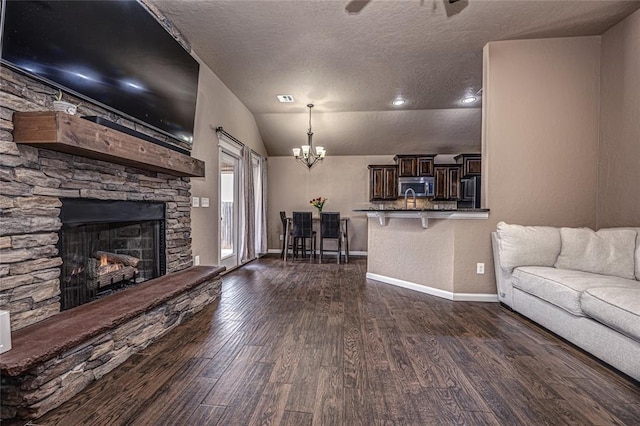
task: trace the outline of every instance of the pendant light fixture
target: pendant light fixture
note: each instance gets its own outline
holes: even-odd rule
[[[308,137],[308,141],[307,145],[303,145],[299,148],[293,148],[293,154],[296,160],[307,167],[309,170],[316,164],[324,160],[326,153],[324,147],[319,146],[315,148],[315,153],[312,144],[312,137],[313,135],[311,123],[311,109],[315,106],[312,104],[308,104],[309,112],[309,128],[307,133]]]

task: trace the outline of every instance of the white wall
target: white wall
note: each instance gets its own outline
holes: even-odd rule
[[[199,255],[201,264],[214,265],[218,263],[219,238],[218,183],[218,139],[214,128],[220,126],[258,153],[266,157],[266,150],[259,133],[253,115],[207,66],[201,65],[200,70],[192,156],[206,162],[205,178],[191,178],[192,196],[210,198],[210,208],[192,208],[192,251],[194,256]]]
[[[599,79],[600,37],[574,38],[506,41],[486,44],[484,51],[483,116],[483,181],[485,189],[485,206],[491,209],[489,221],[456,221],[454,267],[454,289],[456,293],[495,293],[495,277],[493,272],[490,233],[499,221],[521,224],[563,226],[595,226],[599,101]],[[476,262],[485,262],[486,275],[476,275]]]
[[[598,227],[625,226],[640,226],[640,11],[637,11],[603,35],[602,44],[601,99],[598,195]]]

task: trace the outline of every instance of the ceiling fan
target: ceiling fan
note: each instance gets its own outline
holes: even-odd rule
[[[445,7],[447,18],[458,13],[468,5],[468,0],[443,0]],[[352,0],[345,6],[345,11],[350,15],[355,15],[360,13],[364,8],[372,0]],[[460,3],[454,8],[450,7],[455,3]]]

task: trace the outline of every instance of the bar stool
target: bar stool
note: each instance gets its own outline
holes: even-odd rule
[[[324,239],[337,239],[337,263],[340,264],[341,258],[343,234],[341,228],[340,212],[321,212],[320,217],[321,226],[320,233],[320,263],[322,260],[324,251]],[[335,250],[326,250],[330,252]]]
[[[287,219],[285,211],[280,211],[280,216],[282,224],[282,234],[284,239],[281,254],[281,258],[284,259],[285,252],[289,250],[293,251],[293,244],[291,236],[291,232],[289,232],[289,236],[286,235],[287,229]],[[288,244],[285,243],[288,241]]]
[[[302,250],[302,256],[306,257],[306,240],[309,239],[311,243],[311,254],[315,260],[316,244],[316,233],[313,229],[312,222],[312,212],[293,212],[292,228],[291,235],[293,239],[293,255],[295,259],[298,255],[298,251],[300,247]]]

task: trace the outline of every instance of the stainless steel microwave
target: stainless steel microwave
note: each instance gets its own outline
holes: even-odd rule
[[[412,188],[415,193],[416,197],[430,197],[434,196],[434,177],[402,177],[398,179],[398,196],[404,196],[406,191]]]

